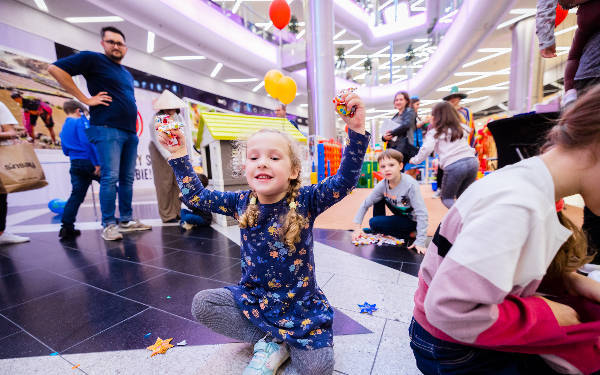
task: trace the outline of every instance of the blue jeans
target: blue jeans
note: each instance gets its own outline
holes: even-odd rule
[[[71,194],[65,206],[61,221],[63,226],[74,230],[74,224],[78,210],[85,197],[92,180],[99,180],[98,176],[94,175],[95,166],[87,159],[75,159],[71,161],[70,172],[72,188]]]
[[[132,132],[128,132],[115,128],[104,126],[91,126],[85,131],[89,141],[97,147],[101,169],[100,190],[100,203],[102,215],[102,225],[105,227],[111,224],[116,224],[115,211],[115,202],[117,194],[117,181],[119,185],[118,190],[120,221],[126,222],[132,220],[132,204],[133,186],[137,154],[138,136]]]
[[[439,375],[478,374],[495,375],[556,374],[540,357],[536,355],[495,351],[468,346],[437,339],[429,333],[413,319],[409,328],[410,344],[419,370],[425,375]]]
[[[386,216],[385,208],[386,204],[384,199],[373,204],[373,216],[368,223],[373,232],[388,235],[407,240],[410,240],[410,234],[416,230],[417,223],[408,216],[404,215],[395,215]]]
[[[454,203],[460,196],[476,179],[479,166],[477,158],[473,157],[468,157],[459,160],[443,168],[443,183],[441,187],[441,199],[443,204],[449,209]]]

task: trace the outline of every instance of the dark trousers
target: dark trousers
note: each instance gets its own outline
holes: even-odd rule
[[[574,88],[574,78],[577,72],[579,66],[579,62],[588,41],[594,34],[600,30],[598,26],[600,22],[600,0],[591,0],[578,6],[577,15],[577,23],[578,27],[575,33],[569,52],[564,75],[564,85],[565,91]]]
[[[592,263],[596,264],[600,264],[600,216],[594,215],[586,206],[584,209],[584,219],[582,228],[587,235],[588,243],[588,252],[596,251],[596,255]],[[575,81],[575,87],[579,98],[586,92],[597,85],[600,85],[600,77],[596,77],[587,79]],[[595,1],[595,3],[600,3],[600,1]]]
[[[3,232],[6,228],[7,208],[7,194],[0,194],[0,232]]]
[[[503,352],[478,348],[437,339],[429,333],[413,319],[409,328],[410,344],[419,370],[426,375],[442,375],[475,374],[500,375],[559,374],[554,371],[537,355]]]
[[[79,207],[85,198],[89,186],[93,180],[99,181],[99,177],[94,174],[94,167],[90,160],[84,159],[75,159],[71,161],[70,173],[72,188],[71,194],[65,206],[62,218],[62,223],[63,227],[67,227],[73,229],[76,217]]]
[[[442,185],[443,183],[444,171],[438,166],[437,174],[436,177],[437,187],[440,191],[441,192]]]
[[[415,231],[417,223],[408,216],[404,215],[394,215],[386,216],[386,212],[385,210],[386,204],[385,200],[381,200],[373,205],[373,216],[369,222],[369,226],[374,233],[379,233],[392,236],[402,239],[409,240],[411,233]]]

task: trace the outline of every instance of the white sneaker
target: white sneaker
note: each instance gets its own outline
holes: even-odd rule
[[[153,228],[149,225],[141,223],[139,220],[131,220],[127,222],[122,222],[119,224],[119,228],[118,228],[120,232],[126,232],[141,231],[150,230]]]
[[[241,375],[274,375],[278,369],[289,357],[289,353],[285,343],[267,342],[263,338],[254,345],[254,354],[252,359]]]
[[[111,224],[106,227],[103,230],[101,235],[104,240],[110,241],[119,240],[123,238],[123,236],[120,232],[119,229],[116,224]]]
[[[433,198],[440,198],[441,194],[441,190],[439,189],[435,191],[433,195]]]
[[[22,243],[30,241],[30,238],[13,234],[12,233],[4,232],[0,237],[0,245]]]

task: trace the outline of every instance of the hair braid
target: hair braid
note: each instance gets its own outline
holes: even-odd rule
[[[249,198],[250,198],[245,212],[238,218],[240,228],[245,228],[254,226],[258,222],[259,210],[257,194],[253,191],[252,191]]]
[[[573,233],[560,248],[553,259],[547,271],[547,275],[552,278],[561,276],[565,273],[575,271],[582,266],[590,262],[593,258],[595,254],[589,254],[587,250],[588,247],[586,237],[582,230],[577,226],[561,212],[557,212],[561,224],[569,229]]]
[[[301,237],[301,232],[307,222],[305,218],[297,212],[296,204],[296,199],[298,196],[301,185],[300,179],[298,178],[290,181],[290,184],[287,196],[287,202],[290,208],[288,213],[286,216],[282,230],[284,242],[293,253],[296,250],[295,243],[299,242]]]

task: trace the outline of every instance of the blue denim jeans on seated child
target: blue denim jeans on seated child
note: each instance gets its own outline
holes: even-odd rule
[[[466,374],[507,375],[545,374],[544,375],[558,374],[547,365],[542,358],[536,355],[495,351],[458,344],[438,339],[430,334],[413,318],[409,328],[410,345],[416,360],[418,369],[425,375],[451,375]]]
[[[120,221],[125,222],[132,220],[132,204],[133,186],[137,153],[138,138],[136,133],[124,131],[119,129],[105,126],[90,126],[86,131],[86,135],[91,143],[95,145],[98,152],[101,169],[100,190],[100,203],[102,215],[102,225],[105,227],[111,224],[116,224],[115,211],[116,206],[115,202],[117,194],[117,181],[119,185],[118,190]]]
[[[392,215],[386,216],[386,212],[385,210],[386,204],[385,200],[381,200],[373,205],[373,216],[369,221],[369,225],[373,233],[379,233],[396,237],[396,238],[409,239],[411,233],[416,231],[417,223],[410,216],[404,215]]]
[[[95,167],[89,159],[73,159],[71,162],[70,172],[72,188],[71,194],[65,206],[61,221],[62,221],[63,226],[74,230],[74,224],[78,210],[86,195],[89,187],[93,180],[99,181],[99,177],[94,174]]]

